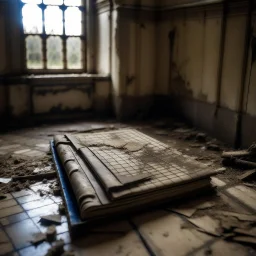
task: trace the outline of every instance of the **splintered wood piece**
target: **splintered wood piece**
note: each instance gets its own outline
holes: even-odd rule
[[[248,221],[255,222],[256,220],[256,216],[254,215],[242,214],[233,212],[225,211],[221,211],[217,210],[216,212],[215,210],[215,213],[220,214],[226,216],[231,216],[235,217],[240,220],[244,221]]]
[[[251,244],[256,244],[256,238],[248,236],[236,236],[231,239],[233,240],[239,242]]]
[[[221,231],[220,222],[221,221],[212,218],[206,215],[205,216],[194,218],[188,218],[188,221],[195,225],[198,229],[199,230],[206,233],[216,236],[220,236],[221,234],[220,229]]]
[[[52,215],[40,216],[41,219],[39,220],[42,222],[46,222],[58,224],[61,224],[61,216],[57,214]]]

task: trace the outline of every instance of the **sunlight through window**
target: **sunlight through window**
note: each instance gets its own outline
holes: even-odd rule
[[[76,69],[78,70],[83,68],[83,55],[82,18],[83,9],[81,0],[20,0],[23,4],[22,9],[22,19],[25,38],[27,65],[27,69],[54,69],[59,70],[63,69],[67,70]]]

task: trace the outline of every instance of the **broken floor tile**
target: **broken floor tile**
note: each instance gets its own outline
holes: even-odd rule
[[[2,183],[6,184],[10,182],[11,182],[12,178],[0,178],[0,183]]]
[[[195,229],[181,229],[181,227],[185,222],[178,216],[169,212],[161,211],[155,211],[148,213],[138,215],[131,219],[135,225],[142,236],[150,246],[153,251],[156,255],[160,255],[167,256],[172,255],[179,256],[188,255],[191,250],[201,247],[204,243],[212,239],[212,237],[204,233],[199,232]],[[167,237],[167,231],[170,234]]]
[[[41,218],[40,220],[43,224],[43,222],[47,223],[60,224],[61,224],[61,215],[57,214],[51,214],[53,215],[48,215],[40,216]]]
[[[45,234],[41,232],[37,232],[39,233],[35,233],[33,236],[33,240],[32,238],[31,243],[36,245],[45,241],[46,239],[46,234]]]
[[[134,231],[130,231],[124,235],[112,234],[92,234],[89,236],[75,240],[72,244],[72,249],[79,255],[83,255],[92,256],[99,255],[104,256],[115,255],[126,256],[124,255],[143,256],[148,256],[149,254],[141,241],[137,235]]]
[[[191,255],[200,256],[207,256],[205,255],[214,256],[225,256],[229,255],[236,256],[244,256],[253,255],[253,254],[247,246],[247,248],[237,243],[228,242],[224,240],[216,240],[216,241],[209,245],[210,246],[205,246],[201,249],[193,253],[191,253]],[[208,255],[207,253],[208,251]]]
[[[255,215],[243,214],[233,212],[225,211],[218,210],[214,212],[217,214],[227,216],[231,216],[235,217],[240,220],[245,221],[249,221],[254,222],[256,221],[256,217]]]
[[[58,235],[59,234],[65,232],[69,231],[68,230],[68,225],[67,220],[66,218],[62,218],[62,223],[60,225],[56,225],[56,230]],[[40,230],[42,232],[46,232],[48,227],[50,227],[48,226],[52,224],[41,223],[40,221],[40,217],[36,217],[32,219],[33,221],[37,226]]]
[[[203,216],[195,218],[188,218],[187,220],[191,223],[195,225],[198,229],[199,230],[212,235],[219,236],[221,235],[221,230],[220,221],[212,218],[210,216],[204,215],[206,216]]]

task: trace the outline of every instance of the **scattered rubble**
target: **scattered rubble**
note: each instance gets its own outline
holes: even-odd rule
[[[66,211],[64,204],[59,204],[58,208],[59,212],[61,215],[65,215]]]
[[[249,180],[255,177],[256,176],[256,172],[253,168],[253,170],[250,170],[243,173],[242,175],[238,176],[238,179],[245,181],[243,180]]]
[[[61,195],[61,191],[59,186],[55,186],[53,189],[53,194],[56,196],[60,196]]]
[[[62,223],[61,220],[61,216],[58,214],[51,214],[53,215],[40,216],[40,222],[49,223],[57,224],[57,225]]]
[[[64,252],[64,245],[65,245],[63,240],[61,239],[59,240],[57,240],[49,250],[48,248],[48,251],[46,255],[44,256],[61,256]]]
[[[56,239],[57,232],[56,231],[56,227],[53,225],[52,225],[48,227],[46,233],[46,237],[49,242],[55,241]]]
[[[46,234],[45,234],[41,232],[34,234],[33,240],[31,240],[31,244],[32,242],[35,246],[36,245],[45,241],[46,239]]]
[[[23,189],[28,188],[36,182],[34,181],[46,178],[51,178],[56,177],[56,173],[53,169],[53,164],[50,157],[44,157],[35,161],[31,161],[30,159],[18,157],[14,155],[12,155],[3,159],[0,163],[0,177],[5,178],[12,179],[7,183],[0,183],[0,190],[4,193],[19,191]],[[43,171],[46,167],[52,171],[46,174]],[[38,170],[36,176],[34,172],[35,168]]]

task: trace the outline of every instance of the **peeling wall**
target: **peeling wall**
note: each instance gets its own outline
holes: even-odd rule
[[[95,27],[95,33],[100,43],[96,46],[98,47],[97,64],[97,71],[99,75],[73,74],[66,80],[65,75],[50,75],[46,73],[40,75],[35,73],[34,75],[28,76],[25,69],[24,56],[24,50],[20,12],[19,5],[20,0],[9,0],[7,1],[0,1],[0,94],[0,113],[1,117],[5,117],[7,121],[11,120],[13,121],[23,119],[29,120],[38,115],[50,116],[57,113],[62,115],[64,119],[66,113],[79,113],[83,112],[104,113],[110,113],[111,105],[110,106],[111,89],[110,87],[111,81],[109,76],[110,72],[110,28],[109,13],[100,13],[99,25]]]
[[[247,98],[247,108],[240,109],[241,95],[247,92],[242,92],[243,82],[243,68],[246,51],[246,37],[249,1],[230,1],[227,7],[225,22],[223,16],[224,4],[220,3],[170,10],[163,10],[159,16],[157,23],[157,47],[156,94],[164,94],[172,97],[173,109],[176,113],[184,114],[194,125],[206,130],[216,136],[231,144],[235,144],[239,130],[239,119],[240,113],[256,115],[254,85],[253,80],[256,73],[254,64],[253,63],[250,77],[249,72],[250,60],[248,60],[246,88],[246,91],[249,83],[251,88]],[[248,126],[243,125],[245,119],[241,121],[244,129],[243,134],[248,133]],[[241,142],[243,145],[251,143],[256,137],[251,136],[246,143]],[[221,44],[223,38],[224,53],[220,55]],[[163,1],[167,4],[172,4],[172,1]],[[222,30],[225,32],[222,37]]]
[[[103,12],[100,12],[97,16],[97,69],[98,73],[103,74],[110,74],[110,46],[110,24],[110,12],[111,11],[107,10]]]
[[[115,4],[112,19],[112,72],[111,72],[113,87],[113,103],[116,115],[120,118],[125,118],[138,116],[150,106],[149,97],[153,98],[155,88],[156,48],[156,31],[155,12],[153,8],[155,4],[155,1],[115,1],[116,5]],[[147,107],[143,107],[142,101],[146,103]]]
[[[67,88],[64,86],[59,86],[54,89],[50,88],[46,86],[38,87],[34,90],[33,99],[34,113],[39,114],[69,112],[84,111],[90,109],[92,106],[92,92],[87,90],[82,87],[71,88]]]
[[[9,110],[9,114],[13,117],[17,117],[22,118],[20,117],[28,116],[30,112],[29,95],[29,87],[25,85],[15,85],[10,87],[9,88],[9,107],[8,105]]]

